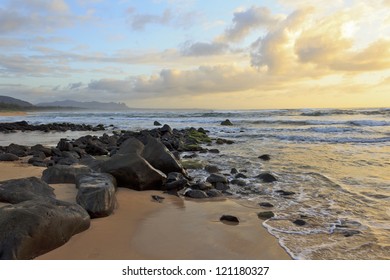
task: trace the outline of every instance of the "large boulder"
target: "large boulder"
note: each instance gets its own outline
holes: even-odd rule
[[[0,161],[15,161],[19,160],[19,157],[17,155],[9,153],[1,153],[0,156]]]
[[[113,176],[109,174],[97,173],[87,174],[81,175],[76,178],[76,187],[78,188],[78,192],[76,198],[77,203],[83,207],[89,214],[91,218],[96,218],[108,216],[112,213],[116,205],[115,190],[116,192],[116,180]]]
[[[89,167],[81,165],[70,166],[64,165],[55,165],[43,171],[42,180],[49,184],[66,183],[75,183],[76,181],[76,176],[80,175],[85,174],[91,173],[92,170]]]
[[[0,201],[9,203],[14,204],[29,200],[51,198],[55,198],[54,189],[52,188],[46,183],[40,179],[35,177],[28,177],[30,178],[14,179],[0,182]]]
[[[125,187],[138,190],[160,190],[166,179],[166,175],[160,171],[156,169],[151,165],[143,158],[137,154],[116,154],[106,161],[102,163],[100,167],[100,171],[104,173],[108,173],[112,175],[116,178],[119,187]]]
[[[28,148],[25,146],[20,145],[11,143],[6,149],[6,152],[12,154],[13,154],[19,157],[24,157],[28,155],[27,150],[28,152]]]
[[[72,236],[89,228],[90,224],[90,218],[87,212],[81,206],[53,199],[45,200],[32,200],[0,208],[0,259],[32,259],[38,256],[54,249],[66,243]]]
[[[142,155],[153,167],[161,171],[166,174],[173,172],[177,172],[187,175],[182,165],[176,160],[174,155],[167,149],[165,145],[155,138],[149,135],[147,137],[147,142],[143,150]]]
[[[117,152],[117,154],[141,154],[144,148],[144,144],[140,141],[137,139],[133,137],[130,137],[120,145],[119,149]]]

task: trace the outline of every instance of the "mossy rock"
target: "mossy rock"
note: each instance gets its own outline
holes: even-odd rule
[[[196,160],[182,160],[181,162],[182,166],[186,169],[203,169],[205,165],[204,164],[202,161]]]
[[[212,141],[207,134],[204,133],[194,129],[192,129],[188,131],[188,138],[192,140],[196,143],[198,144],[205,143],[211,143]]]

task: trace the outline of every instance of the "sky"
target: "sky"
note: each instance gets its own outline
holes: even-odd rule
[[[0,95],[7,95],[34,103],[72,99],[82,101],[124,102],[130,107],[151,108],[252,109],[390,107],[390,0],[275,0],[271,1],[229,0],[6,0],[0,0]]]

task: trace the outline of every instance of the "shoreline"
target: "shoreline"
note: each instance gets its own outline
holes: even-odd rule
[[[203,259],[292,259],[278,243],[277,239],[267,232],[263,227],[254,210],[241,206],[232,199],[226,198],[216,200],[196,201],[165,194],[160,191],[138,191],[122,188],[118,188],[117,194],[118,206],[114,213],[108,217],[91,220],[91,227],[85,231],[73,236],[66,244],[36,258],[36,260],[77,260],[81,259],[108,260],[131,259],[135,260],[148,259],[186,259],[190,260]],[[31,176],[40,177],[44,168],[31,166],[21,161],[11,163],[5,162],[0,163],[1,170],[0,181]],[[57,199],[70,202],[75,201],[76,189],[74,184],[50,184],[55,190]],[[223,224],[218,218],[225,214],[231,214],[240,217],[240,224],[236,226]],[[150,197],[155,194],[165,197],[162,203],[154,202]]]

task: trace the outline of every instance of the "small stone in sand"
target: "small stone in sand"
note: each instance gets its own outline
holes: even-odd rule
[[[298,226],[304,226],[306,223],[304,220],[298,219],[292,222],[294,223],[294,224]]]
[[[153,200],[154,201],[160,203],[162,203],[165,198],[157,195],[153,195],[151,196]]]
[[[227,224],[235,225],[239,224],[239,219],[237,217],[230,215],[223,215],[222,217],[221,215],[220,221]]]
[[[265,211],[263,212],[259,212],[257,215],[259,219],[266,220],[271,218],[275,216],[275,214],[271,211]]]

